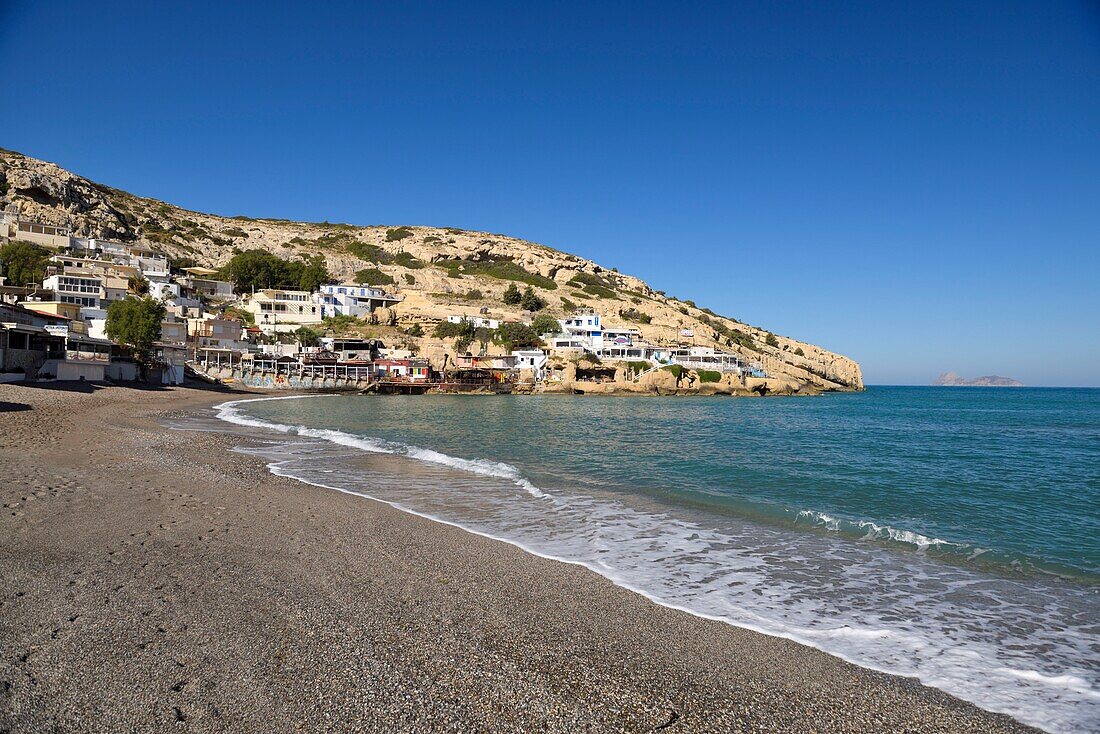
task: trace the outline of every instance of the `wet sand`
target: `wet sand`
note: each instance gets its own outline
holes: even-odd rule
[[[204,389],[52,388],[0,384],[0,731],[335,731],[1000,732],[1033,730],[908,679],[868,671],[805,646],[661,607],[579,566],[538,558],[509,545],[393,509],[380,503],[271,476],[257,459],[228,451],[243,440],[222,434],[174,431],[158,423],[238,396]]]

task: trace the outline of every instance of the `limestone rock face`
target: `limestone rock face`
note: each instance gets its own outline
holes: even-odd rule
[[[71,227],[73,235],[145,243],[173,258],[186,258],[201,266],[220,267],[238,250],[261,249],[286,258],[321,255],[334,279],[353,281],[366,268],[393,280],[384,286],[403,299],[390,313],[379,314],[379,330],[401,325],[421,324],[426,335],[451,314],[483,315],[504,321],[529,320],[530,314],[502,302],[503,291],[514,282],[522,289],[530,284],[552,314],[561,315],[582,306],[598,310],[607,326],[637,328],[645,340],[664,345],[680,342],[686,330],[696,345],[716,347],[739,354],[746,362],[757,362],[770,376],[769,391],[859,390],[863,388],[862,370],[856,361],[812,344],[781,336],[655,291],[644,281],[547,246],[502,235],[441,227],[401,226],[360,226],[212,215],[188,210],[99,184],[49,163],[0,148],[0,204],[16,203],[24,218]],[[666,391],[723,390],[689,372],[678,387],[672,374],[660,369],[625,390]],[[424,356],[453,354],[452,343],[425,336],[416,343]],[[736,392],[742,387],[724,380],[721,384]],[[626,381],[616,372],[616,385]]]

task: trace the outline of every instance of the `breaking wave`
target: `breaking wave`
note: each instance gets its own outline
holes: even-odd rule
[[[510,480],[529,494],[538,498],[547,498],[550,496],[526,479],[517,468],[505,463],[482,459],[464,459],[421,447],[351,434],[338,430],[313,428],[300,425],[289,425],[246,416],[236,406],[242,403],[294,399],[306,397],[331,397],[326,395],[311,396],[285,396],[232,401],[215,406],[221,420],[239,425],[275,430],[285,434],[319,439],[369,452],[396,455],[449,467],[479,475]]]

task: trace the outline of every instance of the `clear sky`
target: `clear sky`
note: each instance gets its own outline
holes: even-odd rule
[[[109,185],[207,212],[366,224],[426,224],[485,230],[532,239],[643,277],[655,287],[737,318],[850,355],[862,362],[869,383],[927,383],[945,369],[971,376],[996,373],[1043,385],[1100,385],[1100,3],[1081,1],[1014,2],[492,3],[217,3],[0,2],[0,146],[49,160]]]

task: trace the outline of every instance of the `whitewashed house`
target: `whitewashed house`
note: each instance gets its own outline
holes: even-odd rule
[[[541,381],[545,374],[546,366],[548,362],[548,357],[547,353],[540,349],[524,349],[522,350],[513,350],[511,354],[515,359],[515,368],[521,370],[533,370],[536,381]]]
[[[322,318],[337,316],[349,316],[357,318],[368,316],[376,309],[386,307],[400,300],[386,293],[383,289],[363,284],[322,285],[320,290],[312,295],[312,300],[321,310]]]
[[[312,300],[311,295],[308,291],[276,289],[266,289],[257,292],[246,298],[243,305],[243,309],[253,314],[256,326],[265,334],[293,332],[302,326],[319,325],[323,319],[321,306]]]
[[[448,315],[447,322],[454,324],[460,324],[465,321],[470,323],[475,328],[486,328],[492,330],[498,329],[501,323],[500,320],[479,316],[457,315]]]

